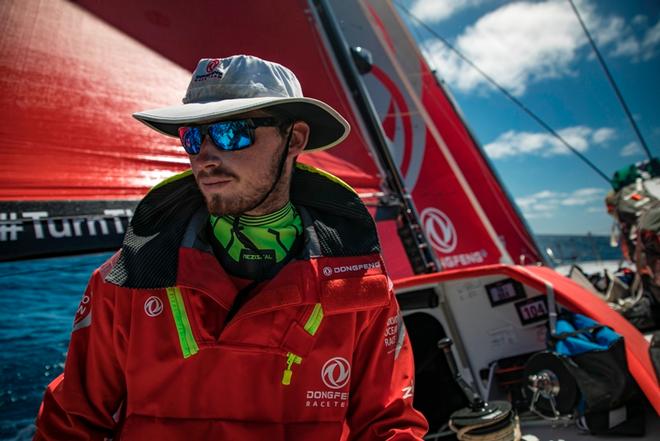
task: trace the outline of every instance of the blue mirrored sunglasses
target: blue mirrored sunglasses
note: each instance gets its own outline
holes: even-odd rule
[[[188,154],[193,155],[199,154],[204,139],[208,135],[214,145],[221,151],[234,151],[244,149],[251,146],[254,142],[255,138],[255,130],[257,127],[270,126],[276,126],[281,123],[278,119],[270,117],[262,118],[250,118],[235,120],[222,121],[209,124],[181,127],[177,130],[183,147]]]

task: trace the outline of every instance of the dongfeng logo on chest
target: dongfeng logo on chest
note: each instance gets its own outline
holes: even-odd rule
[[[326,386],[332,389],[339,389],[343,387],[348,383],[350,376],[350,365],[348,361],[341,357],[334,357],[326,362],[322,368],[321,372],[322,380]]]
[[[326,387],[333,390],[307,390],[305,406],[313,408],[343,408],[347,406],[350,392],[337,390],[347,385],[350,378],[350,364],[345,358],[339,357],[333,357],[325,362],[321,370],[321,378]]]
[[[151,317],[155,317],[159,315],[163,312],[163,304],[160,298],[156,296],[151,296],[145,301],[144,306],[144,310],[147,316]]]

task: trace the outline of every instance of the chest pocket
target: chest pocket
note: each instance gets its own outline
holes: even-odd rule
[[[287,386],[291,384],[296,365],[300,365],[311,350],[315,342],[315,336],[326,314],[339,314],[371,309],[380,306],[387,305],[389,301],[387,278],[382,275],[329,280],[322,283],[321,296],[321,302],[314,305],[301,326],[296,320],[291,324],[285,334],[282,345],[283,350],[286,351],[286,362],[282,377],[281,385]]]
[[[285,386],[290,385],[293,374],[294,365],[298,365],[302,363],[303,358],[309,354],[315,341],[314,337],[320,326],[323,320],[324,312],[321,303],[317,303],[312,307],[305,320],[303,325],[295,321],[290,325],[283,339],[282,348],[287,352],[286,357],[286,364],[283,373],[281,384]]]
[[[387,305],[390,300],[390,295],[388,287],[388,280],[386,276],[380,274],[376,275],[349,278],[333,279],[322,282],[321,289],[321,302],[327,315],[367,310]]]
[[[303,324],[296,322],[291,323],[284,337],[282,347],[287,352],[286,364],[282,377],[282,385],[286,386],[290,385],[295,366],[301,364],[314,345],[315,335],[321,324],[325,315],[339,314],[366,310],[389,304],[389,298],[387,277],[379,274],[377,275],[328,280],[321,283],[321,302],[314,305]]]

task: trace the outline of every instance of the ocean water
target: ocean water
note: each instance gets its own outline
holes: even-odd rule
[[[93,270],[110,257],[111,253],[102,253],[79,256],[4,263],[0,263],[0,373],[0,440],[29,440],[34,432],[34,422],[45,388],[63,369],[73,317],[88,280]],[[620,251],[610,247],[608,238],[597,236],[538,236],[537,241],[542,249],[551,248],[558,264],[595,260],[615,260],[620,258]]]
[[[545,253],[547,261],[555,266],[575,263],[592,261],[621,260],[622,256],[620,248],[610,246],[609,242],[610,238],[606,236],[599,236],[587,235],[583,236],[573,235],[537,235],[536,240],[539,247]],[[550,253],[546,250],[551,250]]]
[[[112,252],[79,256],[4,263],[0,263],[0,359],[0,440],[30,440],[34,432],[34,422],[45,388],[63,369],[73,318],[85,287],[93,270],[110,257]]]

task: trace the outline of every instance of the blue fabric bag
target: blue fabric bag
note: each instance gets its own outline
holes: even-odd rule
[[[562,312],[557,322],[555,335],[550,336],[548,344],[552,351],[559,355],[563,363],[576,381],[581,395],[581,402],[578,409],[580,415],[585,417],[590,431],[595,434],[604,433],[613,433],[633,435],[644,434],[643,411],[639,412],[641,405],[641,392],[628,370],[623,337],[607,327],[600,324],[585,316],[569,312]],[[635,416],[634,422],[626,416],[620,424],[613,425],[612,412],[628,408],[627,414],[634,410],[642,416]]]

